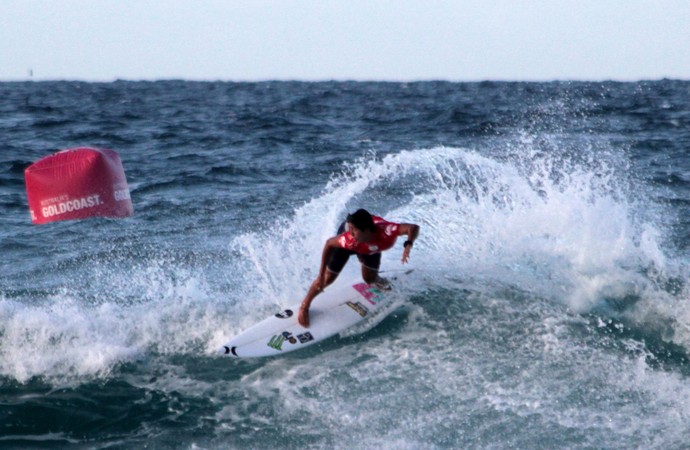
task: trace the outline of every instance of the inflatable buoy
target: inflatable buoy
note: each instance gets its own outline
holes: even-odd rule
[[[92,217],[127,217],[133,215],[133,208],[123,167],[118,154],[114,150],[83,147],[64,150],[40,159],[25,169],[26,190],[33,224],[42,224],[63,220],[82,219]]]

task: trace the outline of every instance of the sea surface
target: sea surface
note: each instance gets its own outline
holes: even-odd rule
[[[690,430],[690,81],[661,80],[636,82],[467,83],[287,82],[3,82],[0,90],[0,448],[307,449],[593,449],[687,449]],[[422,227],[408,266],[401,265],[402,242],[384,254],[382,268],[391,278],[407,267],[415,270],[396,287],[402,301],[380,324],[333,338],[305,350],[264,359],[238,360],[217,355],[217,348],[251,324],[301,300],[318,270],[323,245],[347,214],[363,207],[392,221],[417,223]],[[24,183],[24,168],[57,150],[83,146],[107,147],[120,153],[136,213],[131,217],[31,224]],[[358,262],[352,260],[338,282],[358,279]]]

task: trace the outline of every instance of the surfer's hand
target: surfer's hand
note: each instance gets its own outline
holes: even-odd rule
[[[407,263],[409,260],[409,256],[412,246],[413,245],[409,245],[404,248],[404,249],[401,260],[403,264]]]
[[[309,326],[309,309],[304,307],[305,306],[301,306],[299,311],[298,314],[298,323],[302,326],[306,328],[310,327]]]

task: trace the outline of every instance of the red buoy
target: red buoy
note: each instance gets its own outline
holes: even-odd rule
[[[56,221],[88,218],[89,217],[125,217],[133,215],[133,208],[123,167],[118,154],[114,150],[83,147],[64,150],[40,159],[25,169],[26,190],[33,224],[43,224]]]

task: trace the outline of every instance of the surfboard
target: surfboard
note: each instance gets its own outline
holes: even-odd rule
[[[242,358],[274,356],[305,348],[315,344],[344,331],[382,312],[392,303],[395,297],[392,290],[385,290],[375,286],[360,282],[332,286],[315,298],[310,307],[310,328],[303,327],[296,321],[300,303],[282,310],[245,330],[231,339],[219,350],[222,354],[232,357]]]

